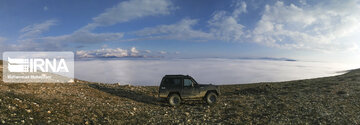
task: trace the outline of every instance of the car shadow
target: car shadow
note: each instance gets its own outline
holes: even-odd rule
[[[182,101],[182,105],[191,106],[208,106],[205,101],[201,100],[187,100],[183,102]]]
[[[155,96],[152,96],[157,93],[153,93],[152,95],[142,92],[139,92],[131,90],[128,88],[123,87],[125,86],[120,86],[116,87],[112,86],[110,87],[99,84],[93,83],[95,84],[89,84],[88,86],[95,89],[114,95],[120,97],[125,98],[138,102],[152,105],[157,106],[167,107],[171,107],[173,106],[169,105],[166,99],[162,99]],[[198,100],[189,100],[182,102],[181,106],[182,105],[185,106],[207,106],[207,105],[204,101]]]
[[[89,84],[89,86],[95,89],[97,89],[104,92],[117,96],[124,98],[125,98],[138,102],[154,105],[160,106],[164,106],[164,104],[155,96],[154,96],[141,92],[134,91],[129,89],[125,89],[124,86],[114,87],[110,87],[102,85],[96,84]]]

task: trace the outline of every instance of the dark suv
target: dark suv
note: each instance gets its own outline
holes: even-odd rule
[[[182,100],[201,100],[201,99],[205,100],[208,104],[212,104],[216,103],[217,99],[217,98],[220,94],[220,91],[218,86],[213,85],[209,84],[209,85],[198,84],[191,76],[187,75],[165,75],[162,80],[159,89],[159,97],[167,99],[170,105],[175,106],[179,105],[180,104]]]

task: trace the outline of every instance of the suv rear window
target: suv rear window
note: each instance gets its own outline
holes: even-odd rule
[[[162,85],[165,86],[181,86],[181,79],[179,78],[164,78],[163,82],[162,80]]]

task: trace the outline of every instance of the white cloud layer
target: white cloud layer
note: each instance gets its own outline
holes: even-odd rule
[[[295,61],[297,62],[281,61],[253,60],[225,59],[175,59],[173,60],[106,60],[76,61],[75,66],[76,68],[75,77],[80,79],[98,82],[116,83],[140,85],[158,85],[162,77],[167,74],[187,74],[193,76],[198,82],[202,83],[225,84],[239,84],[243,83],[266,82],[282,81],[299,79],[303,79],[335,75],[339,74],[338,71],[348,70],[360,66],[359,64],[351,65],[333,63],[315,62],[307,62]]]
[[[139,52],[135,47],[133,47],[130,49],[131,55],[132,56],[138,56]]]
[[[75,32],[67,35],[50,37],[43,37],[42,39],[45,41],[52,41],[65,42],[90,43],[95,43],[112,41],[119,40],[123,37],[124,34],[122,33],[94,33],[86,31],[77,31]]]
[[[169,14],[172,9],[174,9],[171,1],[165,0],[130,0],[128,1],[119,2],[118,4],[111,8],[106,9],[105,11],[98,16],[93,18],[93,22],[89,24],[70,34],[63,35],[57,36],[49,36],[43,37],[39,36],[44,32],[47,31],[50,27],[56,24],[56,20],[48,20],[44,22],[39,24],[35,24],[27,26],[20,30],[21,34],[19,37],[18,43],[9,45],[11,50],[63,50],[64,47],[71,43],[78,43],[87,44],[112,41],[118,41],[123,38],[124,34],[120,32],[98,33],[94,33],[90,31],[99,26],[107,26],[125,22],[147,16],[164,15]],[[45,5],[44,9],[46,12],[47,8]],[[132,54],[136,54],[135,52]]]
[[[213,40],[237,42],[254,42],[272,47],[302,49],[323,51],[327,52],[334,51],[349,51],[358,50],[360,38],[358,34],[360,34],[360,6],[358,0],[349,0],[341,1],[332,0],[328,1],[319,1],[312,5],[307,4],[303,0],[300,5],[291,4],[287,5],[280,1],[278,1],[273,4],[266,5],[260,19],[254,28],[246,27],[239,23],[240,15],[247,13],[247,4],[242,1],[237,1],[232,5],[233,9],[231,12],[227,11],[216,11],[208,22],[209,31],[202,31],[193,28],[197,23],[197,19],[184,19],[178,23],[145,28],[142,30],[136,32],[140,37],[144,37],[148,39],[166,39],[206,41]]]
[[[191,27],[197,23],[197,20],[191,19],[184,19],[174,24],[166,25],[162,25],[154,27],[150,27],[142,29],[143,30],[137,31],[134,33],[138,35],[138,36],[147,37],[147,39],[168,39],[187,40],[202,40],[211,38],[212,36],[211,34],[203,32],[204,31],[195,30]]]
[[[167,52],[165,51],[159,51],[160,54],[167,54]]]
[[[113,41],[120,40],[123,38],[123,33],[94,33],[86,31],[76,31],[75,33],[58,36],[35,37],[28,38],[18,39],[16,44],[8,44],[9,48],[6,49],[11,50],[34,50],[38,51],[57,50],[64,50],[64,48],[70,44],[76,43],[85,44],[89,44],[96,43]]]
[[[238,12],[234,11],[234,12],[233,15],[228,15],[230,14],[225,11],[220,11],[215,13],[210,21],[208,22],[210,27],[211,27],[210,32],[214,37],[215,35],[215,39],[219,40],[228,41],[242,41],[242,40],[244,37],[244,33],[243,29],[244,27],[243,25],[238,23],[237,18],[238,14],[243,11]],[[234,15],[234,13],[235,13],[237,14]]]
[[[235,9],[233,10],[232,15],[236,18],[243,13],[247,13],[247,6],[246,2],[242,1],[238,0],[240,1],[233,2],[235,3],[233,5]]]
[[[247,12],[246,8],[247,6],[245,2],[240,1],[236,1],[231,5],[234,9],[232,13],[225,11],[216,11],[208,22],[208,26],[210,29],[210,31],[205,31],[197,30],[193,28],[199,21],[195,19],[190,19],[186,18],[174,24],[165,25],[161,25],[154,27],[148,27],[134,33],[141,37],[146,37],[146,39],[170,39],[183,40],[206,41],[211,40],[234,41],[241,41],[245,36],[243,29],[244,27],[243,25],[238,23],[238,16],[242,14]]]
[[[57,21],[55,20],[48,20],[39,24],[35,24],[29,25],[20,30],[20,32],[23,34],[18,38],[34,37],[36,37],[41,34],[45,31],[49,30],[50,27],[56,24]]]
[[[170,13],[170,11],[175,8],[172,6],[172,2],[168,0],[130,0],[128,1],[124,1],[119,3],[113,7],[108,9],[103,13],[98,16],[93,18],[94,22],[89,24],[82,29],[86,30],[90,30],[96,27],[101,26],[107,26],[125,22],[143,17],[148,16],[162,15],[166,15]]]
[[[205,20],[207,28],[199,29],[195,28],[200,20],[185,18],[173,24],[160,25],[153,27],[148,27],[141,30],[132,32],[136,34],[136,38],[123,39],[124,33],[120,32],[96,33],[91,31],[98,26],[110,26],[118,23],[122,23],[148,16],[165,15],[169,14],[175,8],[172,2],[167,0],[130,0],[121,2],[111,8],[106,9],[104,12],[93,18],[93,22],[90,23],[72,33],[58,36],[48,36],[44,37],[40,35],[48,30],[51,26],[56,25],[57,20],[48,20],[42,23],[27,26],[20,30],[20,35],[16,44],[8,45],[8,49],[23,50],[61,50],[69,44],[74,43],[85,44],[114,41],[124,41],[157,39],[174,40],[207,41],[215,40],[218,41],[243,42],[253,42],[267,46],[280,48],[314,50],[328,52],[350,51],[359,50],[360,38],[360,4],[358,0],[347,0],[339,1],[333,0],[312,2],[315,4],[309,4],[305,1],[301,0],[300,5],[292,4],[286,4],[280,1],[270,4],[264,6],[260,18],[254,27],[249,27],[240,23],[244,16],[240,16],[247,13],[251,2],[237,1],[233,2],[231,11],[216,10],[208,21]]]
[[[256,27],[251,34],[254,41],[259,43],[263,43],[270,46],[290,48],[298,48],[311,49],[325,51],[341,51],[351,49],[356,49],[360,39],[356,34],[360,34],[360,8],[359,3],[353,0],[346,0],[344,1],[321,1],[322,3],[311,5],[297,6],[293,4],[286,5],[282,2],[277,2],[273,5],[266,5],[264,13],[260,21],[258,22]]]
[[[96,50],[82,50],[76,51],[76,57],[79,58],[114,58],[131,57],[146,57],[146,55],[144,55],[137,50],[136,47],[133,47],[129,49],[130,50],[119,48],[114,48],[116,49],[110,48],[104,48]]]

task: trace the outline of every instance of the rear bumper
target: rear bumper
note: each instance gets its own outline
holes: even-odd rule
[[[165,93],[159,93],[158,96],[158,98],[167,98],[168,95]]]

